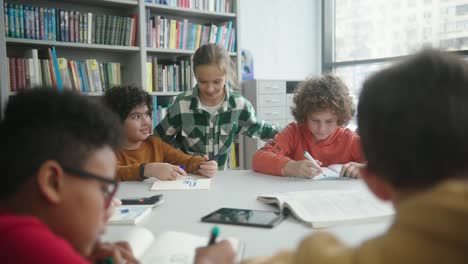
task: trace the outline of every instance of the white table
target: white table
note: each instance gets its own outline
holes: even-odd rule
[[[122,182],[117,194],[118,198],[149,196],[159,193],[164,193],[165,203],[155,208],[150,216],[145,218],[139,225],[146,227],[156,235],[164,231],[180,231],[199,235],[208,236],[213,224],[199,222],[201,217],[217,209],[224,207],[271,210],[276,209],[257,200],[257,195],[276,192],[280,192],[319,189],[330,189],[339,190],[362,187],[363,181],[315,181],[306,179],[272,176],[257,173],[247,170],[220,171],[212,180],[210,190],[174,191],[155,192],[150,190],[152,183],[151,179],[144,182]],[[290,216],[284,221],[272,229],[226,225],[220,225],[220,235],[236,237],[245,243],[244,258],[262,255],[270,255],[279,249],[294,248],[302,238],[315,231]],[[388,227],[391,221],[390,219],[384,221],[350,225],[344,225],[326,229],[337,236],[349,245],[356,245],[367,239],[384,232]]]

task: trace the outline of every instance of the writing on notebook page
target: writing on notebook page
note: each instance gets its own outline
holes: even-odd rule
[[[355,178],[345,177],[341,177],[339,174],[341,170],[343,165],[341,164],[334,164],[327,167],[321,167],[322,171],[323,172],[312,179],[317,180],[350,180]]]
[[[184,176],[174,181],[155,181],[150,189],[158,191],[162,190],[193,190],[208,189],[210,188],[211,180],[210,178],[201,177],[197,176]]]
[[[197,184],[197,179],[185,179],[184,181],[183,179],[183,184],[185,184],[189,186],[190,187],[195,187]]]

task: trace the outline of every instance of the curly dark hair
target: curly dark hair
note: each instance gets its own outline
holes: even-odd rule
[[[349,94],[348,88],[340,78],[331,74],[323,74],[325,75],[308,77],[305,81],[300,82],[296,88],[291,108],[291,112],[297,122],[304,122],[307,118],[307,114],[326,111],[330,111],[336,114],[338,118],[337,122],[339,126],[345,126],[352,118],[355,112],[355,107],[352,98]]]
[[[33,176],[38,168],[47,160],[54,160],[65,166],[80,168],[87,162],[90,155],[101,148],[108,146],[115,150],[120,147],[122,128],[117,116],[100,102],[72,91],[59,91],[49,88],[40,88],[28,90],[22,90],[10,98],[5,110],[5,117],[0,123],[0,166],[5,176],[0,185],[0,199],[7,198],[14,193]]]
[[[360,95],[358,109],[358,125],[361,138],[361,147],[368,161],[368,169],[376,175],[384,179],[400,190],[407,189],[426,188],[438,183],[444,179],[465,176],[468,172],[468,109],[467,105],[468,97],[468,66],[463,59],[454,55],[435,50],[428,49],[409,57],[402,62],[385,69],[371,76],[365,81]]]
[[[105,92],[103,99],[106,105],[119,116],[122,123],[124,122],[134,107],[144,104],[148,107],[149,114],[152,115],[153,105],[152,96],[141,88],[134,86],[115,86]]]

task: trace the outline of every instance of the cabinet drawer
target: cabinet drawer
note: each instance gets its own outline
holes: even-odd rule
[[[283,107],[280,108],[276,107],[263,107],[258,109],[258,116],[260,119],[269,120],[280,120],[285,119],[286,113],[285,108]]]
[[[284,81],[258,81],[258,93],[261,94],[267,94],[280,93],[285,94],[286,92],[286,82]]]
[[[289,109],[292,104],[293,106],[293,100],[294,94],[286,94],[286,105],[288,108]]]
[[[258,98],[258,104],[259,108],[262,107],[272,107],[276,106],[280,107],[284,107],[286,102],[285,102],[283,94],[260,94]]]

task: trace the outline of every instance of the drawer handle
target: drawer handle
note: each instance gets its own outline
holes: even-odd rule
[[[266,102],[278,102],[281,100],[275,99],[270,99],[266,100]]]
[[[280,113],[276,112],[270,112],[265,114],[269,115],[277,115]]]
[[[268,86],[265,88],[272,89],[279,89],[279,87],[269,86]]]

